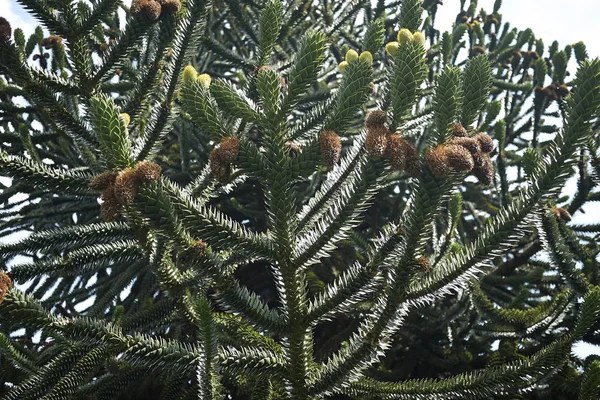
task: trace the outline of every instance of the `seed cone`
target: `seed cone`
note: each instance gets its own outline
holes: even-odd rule
[[[153,182],[158,180],[161,174],[161,167],[157,164],[151,161],[145,160],[140,162],[136,165],[135,170],[136,177],[140,183],[148,183]]]
[[[570,213],[564,208],[560,207],[554,207],[553,210],[555,214],[557,219],[560,221],[566,222],[570,221],[572,217]]]
[[[383,126],[387,121],[387,114],[385,111],[381,110],[375,110],[368,113],[365,120],[365,126],[368,128]]]
[[[477,139],[468,137],[455,137],[451,139],[450,143],[454,145],[458,145],[464,148],[472,154],[477,153],[481,151],[480,143]]]
[[[451,133],[453,137],[467,137],[467,132],[465,128],[459,123],[455,123],[453,126]]]
[[[376,125],[368,128],[366,137],[365,142],[365,146],[369,155],[376,158],[382,157],[385,153],[387,145],[387,137],[390,133],[389,129],[382,125]]]
[[[472,173],[476,176],[480,183],[485,185],[489,185],[493,183],[494,173],[493,164],[490,157],[488,153],[476,153],[473,157],[475,164]]]
[[[136,195],[139,182],[137,175],[137,171],[132,168],[127,168],[119,172],[115,180],[114,187],[114,193],[116,198],[119,203],[123,205],[127,205],[132,203]]]
[[[322,158],[324,163],[330,168],[337,164],[340,158],[342,145],[340,137],[334,131],[328,130],[323,130],[320,135],[320,149]]]
[[[434,177],[439,178],[446,177],[450,172],[450,168],[447,157],[445,145],[439,145],[434,148],[427,149],[426,156],[426,161],[430,171]]]
[[[116,171],[109,170],[102,173],[91,178],[88,184],[89,188],[93,190],[105,190],[108,186],[113,184],[117,175]]]
[[[0,272],[0,303],[2,303],[7,293],[12,287],[13,286],[11,278],[5,272],[1,271]]]
[[[478,141],[480,147],[482,152],[487,153],[491,153],[494,149],[494,144],[492,138],[484,133],[481,132],[476,134],[473,138],[474,139]]]

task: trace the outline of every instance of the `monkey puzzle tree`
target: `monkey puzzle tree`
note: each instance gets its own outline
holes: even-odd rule
[[[463,0],[452,31],[440,32],[434,24],[439,1],[269,1],[135,0],[128,10],[118,1],[18,0],[44,25],[29,38],[0,18],[0,174],[13,180],[2,188],[2,236],[27,230],[27,238],[0,246],[0,399],[135,398],[335,399],[564,398],[596,399],[600,393],[600,360],[570,354],[574,341],[600,342],[600,297],[597,241],[600,224],[569,224],[570,215],[600,197],[599,123],[596,116],[600,108],[600,61],[589,59],[584,44],[546,46],[529,30],[519,31],[502,22],[499,0],[490,14]],[[560,194],[569,178],[578,178],[574,196]],[[566,67],[573,53],[578,65],[573,79]],[[121,6],[128,12],[123,31],[117,12]]]

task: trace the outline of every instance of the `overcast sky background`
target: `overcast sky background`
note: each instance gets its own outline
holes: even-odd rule
[[[503,15],[503,22],[510,22],[511,26],[521,29],[531,28],[537,38],[542,38],[546,46],[550,45],[555,39],[559,41],[559,48],[583,40],[586,44],[589,56],[595,58],[600,56],[600,24],[597,19],[600,14],[600,0],[504,0],[500,11]],[[21,27],[27,37],[33,32],[37,24],[35,20],[14,0],[0,0],[0,15],[8,20],[13,28]],[[436,18],[436,28],[442,30],[450,30],[456,15],[460,10],[460,0],[443,0],[444,5],[439,8]],[[574,216],[573,223],[587,223],[600,220],[600,205],[589,205],[584,208],[585,213],[579,212]],[[600,348],[582,343],[577,343],[574,348],[575,353],[583,357],[589,354],[600,354]],[[491,13],[495,0],[479,0],[478,9],[482,8]],[[572,180],[565,189],[565,193],[573,195],[576,188]],[[468,7],[469,0],[465,3]],[[130,4],[130,0],[124,1]]]

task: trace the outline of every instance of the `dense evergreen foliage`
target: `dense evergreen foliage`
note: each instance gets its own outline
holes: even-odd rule
[[[118,0],[17,0],[43,25],[29,38],[0,17],[0,176],[13,178],[0,192],[2,238],[16,232],[31,232],[24,240],[0,245],[0,399],[483,399],[597,399],[600,395],[600,357],[578,358],[571,350],[577,340],[600,345],[599,223],[572,224],[569,217],[590,202],[600,201],[600,61],[589,59],[584,43],[546,46],[531,30],[518,31],[503,20],[498,0],[492,10],[478,10],[477,1],[462,6],[450,31],[433,23],[441,1],[134,0],[129,10]],[[577,180],[577,193],[565,196],[563,190],[570,177]],[[577,71],[570,74],[566,65],[574,58]],[[118,10],[126,10],[126,22],[119,19]]]

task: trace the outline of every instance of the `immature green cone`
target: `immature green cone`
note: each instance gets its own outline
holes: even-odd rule
[[[13,286],[11,278],[4,272],[0,270],[0,303],[2,303],[5,297],[8,292],[12,287]]]
[[[127,205],[132,203],[137,193],[138,186],[139,182],[135,169],[131,168],[127,168],[121,171],[120,171],[115,180],[114,185],[114,190],[115,196],[119,203],[123,205]]]
[[[493,183],[494,173],[493,164],[489,155],[489,154],[481,152],[473,155],[474,163],[474,167],[472,171],[474,176],[479,180],[479,182],[485,185],[489,185]]]
[[[458,145],[451,145],[453,144],[445,146],[446,159],[448,164],[451,168],[457,172],[468,172],[472,170],[474,166],[474,161],[473,157],[469,151],[465,147]]]
[[[145,160],[138,163],[135,168],[135,173],[138,180],[142,183],[148,183],[156,181],[160,178],[161,172],[161,167],[157,164],[149,160]]]
[[[439,145],[434,148],[428,148],[426,154],[426,162],[433,176],[437,178],[442,178],[448,176],[450,172],[450,165],[449,167],[446,151],[446,145]]]
[[[494,149],[494,145],[493,141],[491,137],[484,133],[480,132],[473,136],[473,139],[477,140],[481,149],[482,152],[487,153],[491,153]]]
[[[423,34],[420,32],[418,31],[414,33],[411,39],[412,42],[415,43],[422,45],[425,45],[425,38]]]
[[[161,4],[154,0],[133,0],[130,9],[132,15],[145,17],[152,21],[156,21],[160,17],[161,11]]]
[[[189,65],[184,68],[182,75],[182,80],[184,84],[190,84],[194,82],[198,77],[198,74],[196,70],[193,66]]]
[[[386,44],[385,47],[386,52],[391,56],[394,57],[398,54],[399,50],[399,42],[395,41],[394,41]]]
[[[342,73],[347,67],[349,65],[347,61],[343,61],[338,64],[338,71]]]
[[[372,54],[368,51],[365,51],[360,54],[359,59],[364,62],[371,66],[373,63],[373,58]]]
[[[321,132],[319,140],[320,142],[320,148],[322,159],[326,166],[330,168],[337,164],[340,158],[342,145],[340,137],[333,131],[329,130],[325,130]]]
[[[359,55],[357,52],[357,51],[351,49],[347,51],[345,56],[345,60],[347,63],[351,63],[358,60],[359,59]]]
[[[12,33],[12,29],[10,24],[5,18],[1,17],[0,18],[0,41],[6,41],[10,40]]]
[[[413,35],[410,31],[409,29],[403,28],[402,30],[401,28],[397,35],[397,40],[400,46],[404,46],[408,44],[412,39]]]
[[[130,123],[131,119],[129,114],[125,113],[121,113],[120,115],[122,119],[125,124],[125,126],[128,126]]]
[[[477,139],[469,137],[454,137],[450,140],[450,144],[458,145],[463,147],[468,150],[472,155],[481,151],[480,143]]]
[[[210,75],[206,74],[202,74],[198,75],[196,79],[203,87],[208,89],[209,88],[211,83],[211,79]]]

